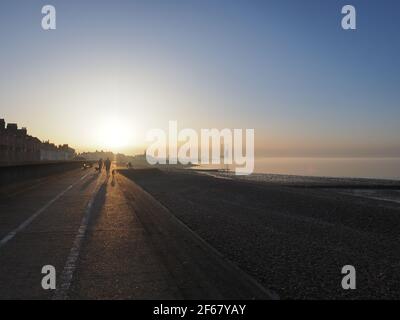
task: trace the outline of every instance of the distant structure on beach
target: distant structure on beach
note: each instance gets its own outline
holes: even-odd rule
[[[25,162],[48,161],[59,161],[72,160],[75,156],[75,150],[66,144],[57,146],[47,141],[42,143],[38,138],[27,135],[27,129],[25,128],[18,129],[17,123],[10,123],[6,124],[4,119],[0,119],[0,163],[5,164],[11,164]]]

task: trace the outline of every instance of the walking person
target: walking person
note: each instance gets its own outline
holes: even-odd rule
[[[107,158],[104,163],[106,169],[107,175],[108,177],[110,173],[111,163],[111,162],[109,158]]]
[[[99,173],[101,173],[103,165],[103,160],[101,157],[98,161],[98,169]]]

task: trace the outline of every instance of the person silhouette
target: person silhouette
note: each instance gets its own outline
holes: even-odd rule
[[[104,163],[105,165],[106,171],[108,176],[110,174],[111,162],[109,158],[107,158]]]
[[[98,167],[99,173],[101,173],[103,165],[103,160],[101,157],[98,161]]]

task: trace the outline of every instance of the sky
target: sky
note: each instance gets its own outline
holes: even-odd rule
[[[400,157],[400,87],[400,18],[400,2],[396,0],[289,0],[270,1],[242,0],[143,0],[139,1],[49,0],[43,1],[1,0],[0,8],[0,117],[28,128],[29,134],[60,144],[66,142],[80,151],[106,149],[130,154],[144,151],[146,131],[153,128],[167,128],[169,120],[177,120],[180,128],[255,128],[256,156],[381,157]],[[341,28],[341,7],[350,3],[357,9],[357,30],[346,31]],[[42,5],[52,4],[57,9],[57,30],[45,31],[41,28]]]

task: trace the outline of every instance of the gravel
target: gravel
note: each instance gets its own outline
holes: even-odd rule
[[[162,203],[175,215],[227,258],[254,277],[267,288],[273,290],[283,299],[400,299],[400,207],[398,203],[365,198],[342,193],[334,189],[312,188],[283,185],[276,183],[246,181],[234,179],[221,179],[187,170],[163,171],[156,169],[124,170],[120,172],[135,181]],[[357,272],[357,290],[343,290],[341,286],[342,277],[341,270],[344,265],[353,265]]]

